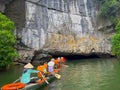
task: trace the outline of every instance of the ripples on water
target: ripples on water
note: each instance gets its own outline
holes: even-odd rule
[[[56,80],[52,82],[52,83],[48,85],[38,89],[39,90],[120,90],[120,61],[115,59],[84,59],[82,60],[72,60],[67,62],[67,65],[69,65],[69,67],[62,68],[61,75],[62,76],[60,80]],[[13,72],[14,76],[17,71],[18,73],[18,68],[16,69],[14,69],[14,74]],[[10,73],[10,76],[6,75],[4,75],[9,77],[7,79],[11,77],[13,78],[11,74],[13,71]],[[5,80],[1,77],[3,77],[3,75],[1,75],[0,73],[0,80]],[[16,74],[17,75],[19,75],[15,77],[18,77],[20,75]],[[15,80],[17,78],[14,78],[14,79]],[[20,71],[19,73],[21,73]]]
[[[43,90],[120,90],[120,62],[115,59],[91,59],[87,60],[75,60],[69,61],[66,63],[70,66],[65,68],[61,71],[62,78],[59,80],[54,81],[54,82],[47,86],[48,87],[43,88]]]

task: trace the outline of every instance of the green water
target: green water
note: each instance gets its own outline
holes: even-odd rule
[[[23,67],[19,66],[13,66],[15,67],[11,67],[10,69],[4,71],[0,71],[0,88],[3,84],[4,85],[8,83],[10,83],[14,81],[18,78],[19,78],[22,72]]]
[[[82,60],[76,60],[68,61],[67,64],[69,67],[62,68],[60,75],[62,76],[60,80],[55,80],[51,83],[50,84],[36,90],[120,90],[120,61],[115,59],[84,59]],[[0,72],[0,83],[1,87],[5,83],[14,81],[20,74],[22,70],[22,68],[20,67],[15,68],[13,67],[12,69],[7,71],[8,72]]]

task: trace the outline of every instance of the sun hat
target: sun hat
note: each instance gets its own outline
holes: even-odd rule
[[[58,57],[58,61],[59,60],[62,58]]]
[[[57,59],[60,63],[61,59],[59,56]]]
[[[56,59],[52,58],[51,61],[54,61]]]
[[[30,63],[29,63],[25,65],[24,68],[34,68],[34,66]]]

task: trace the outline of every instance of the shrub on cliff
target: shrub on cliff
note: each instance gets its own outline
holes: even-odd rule
[[[112,38],[112,53],[118,57],[119,59],[120,57],[120,34],[115,34]]]
[[[100,13],[99,11],[101,17],[102,16],[104,18],[108,19],[112,22],[115,27],[115,32],[117,33],[113,35],[112,40],[112,53],[118,57],[120,58],[120,18],[119,20],[120,16],[120,0],[97,0],[97,1],[100,5]]]
[[[113,35],[112,40],[112,53],[118,57],[120,58],[120,21],[119,21],[116,26],[115,28],[116,32],[116,33],[117,34]]]
[[[4,67],[10,65],[14,59],[14,57],[15,59],[18,55],[15,48],[14,47],[16,44],[16,38],[14,34],[14,29],[15,27],[13,22],[4,15],[0,13],[0,67]]]
[[[115,27],[116,32],[120,34],[120,19]]]
[[[114,23],[116,23],[118,18],[120,14],[120,1],[118,0],[101,0],[103,1],[100,9],[100,15],[105,18],[109,19]]]

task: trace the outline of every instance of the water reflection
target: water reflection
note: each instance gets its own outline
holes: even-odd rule
[[[76,60],[67,62],[67,64],[70,66],[67,68],[62,69],[61,76],[62,74],[62,78],[59,80],[54,81],[51,85],[54,83],[55,83],[54,87],[52,89],[49,84],[48,89],[44,89],[44,88],[41,90],[119,90],[120,88],[119,84],[120,82],[120,65],[119,61],[118,61],[115,59],[92,59],[90,60]],[[113,86],[115,87],[110,87]]]

